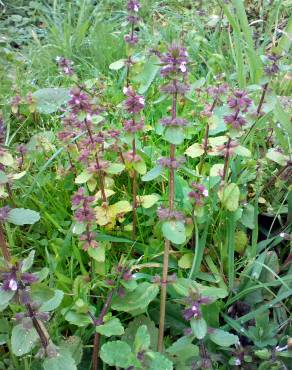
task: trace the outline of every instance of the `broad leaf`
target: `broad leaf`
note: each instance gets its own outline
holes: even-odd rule
[[[14,224],[19,226],[28,224],[30,225],[35,223],[39,221],[40,219],[40,214],[37,212],[33,210],[21,208],[14,208],[9,212],[8,221]]]
[[[282,166],[285,166],[287,163],[289,159],[289,157],[288,156],[273,148],[271,149],[269,149],[266,155],[267,158],[273,161]]]
[[[75,180],[75,184],[83,184],[90,180],[93,176],[93,173],[90,173],[85,170],[82,173],[77,176]]]
[[[109,67],[110,70],[118,70],[124,67],[125,65],[125,59],[121,59],[119,60],[118,60],[110,64]]]
[[[31,351],[34,347],[39,339],[39,337],[35,329],[33,328],[29,329],[25,329],[22,324],[19,324],[14,327],[12,331],[11,341],[12,351],[16,356],[21,356]]]
[[[154,205],[159,201],[160,197],[158,194],[152,194],[148,195],[141,196],[137,199],[139,199],[139,202],[143,208],[147,209],[152,207]]]
[[[195,143],[186,149],[185,154],[190,157],[193,158],[199,157],[200,156],[204,154],[203,144]]]
[[[240,192],[239,187],[234,183],[230,183],[225,187],[218,192],[219,199],[220,199],[223,206],[223,207],[232,212],[236,211],[237,210],[239,206],[239,202]]]
[[[115,335],[121,335],[124,333],[124,329],[119,319],[117,318],[113,318],[109,321],[108,321],[102,325],[96,327],[96,332],[100,333],[100,334],[105,336],[108,337]]]
[[[130,367],[133,363],[133,357],[134,357],[131,351],[131,347],[126,343],[121,341],[111,341],[113,342],[108,342],[101,347],[100,354],[102,361],[111,366],[121,367],[122,368],[126,368]]]
[[[47,312],[55,310],[61,303],[63,299],[64,295],[63,291],[56,289],[54,292],[54,296],[46,302],[42,304],[39,310],[43,312]]]
[[[33,250],[29,253],[28,257],[23,260],[21,266],[21,271],[24,272],[28,271],[32,266],[34,261],[35,251]]]
[[[166,139],[169,143],[177,145],[182,144],[185,138],[184,129],[181,127],[174,127],[170,126],[165,129],[165,135],[164,133],[165,141]]]
[[[214,329],[209,335],[210,340],[211,340],[218,345],[224,347],[228,347],[235,344],[239,343],[239,339],[237,335],[234,335],[223,330],[219,329]]]
[[[164,221],[162,225],[162,228],[163,236],[170,241],[175,244],[181,244],[185,243],[186,239],[186,233],[185,226],[183,222],[174,220],[169,220],[171,221]]]
[[[111,163],[105,170],[106,173],[114,175],[116,174],[120,174],[124,169],[125,168],[124,164],[118,163]]]
[[[112,304],[112,307],[114,310],[128,312],[130,313],[139,310],[145,311],[152,300],[154,300],[158,293],[159,289],[158,285],[151,284],[147,282],[142,282],[144,283],[139,284],[135,290],[131,292],[127,292],[124,297],[115,297]]]
[[[190,323],[191,325],[192,331],[194,335],[197,339],[202,339],[206,336],[207,332],[207,324],[203,317],[199,318],[193,318]]]
[[[65,104],[69,101],[70,97],[69,90],[64,88],[43,88],[33,93],[33,96],[36,100],[37,109],[40,113],[49,114],[53,113],[57,111]]]
[[[57,353],[56,356],[52,357],[47,357],[44,361],[43,366],[44,370],[77,370],[77,367],[73,358],[69,350],[67,349],[59,348]]]
[[[3,290],[0,286],[0,312],[4,310],[6,308],[13,297],[15,293],[16,292],[11,290],[7,291]]]
[[[139,327],[136,333],[134,343],[134,347],[135,353],[142,352],[143,352],[149,349],[150,345],[150,336],[148,332],[147,327],[146,325],[143,325]]]
[[[156,166],[149,171],[143,176],[142,177],[142,181],[147,182],[152,180],[156,178],[162,174],[163,172],[163,168],[160,166]]]
[[[147,354],[150,358],[151,355],[151,361],[149,365],[149,370],[173,370],[173,365],[171,361],[167,358],[161,354],[157,352],[156,353],[152,352],[151,353],[147,353]]]

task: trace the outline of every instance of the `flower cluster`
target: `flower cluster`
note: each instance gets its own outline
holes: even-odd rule
[[[226,84],[221,84],[221,85],[209,87],[207,90],[209,96],[210,96],[214,99],[218,99],[222,96],[226,94],[228,90],[228,85]]]
[[[92,113],[92,106],[90,102],[90,97],[79,88],[76,87],[71,90],[70,93],[71,98],[68,103],[71,109],[71,110],[74,114],[78,114],[80,112]]]
[[[171,78],[180,74],[184,75],[187,73],[188,55],[186,48],[180,46],[179,44],[173,43],[165,54],[160,55],[160,61],[162,65],[161,72],[160,72],[162,76]]]
[[[234,140],[228,140],[228,142],[222,145],[216,147],[216,152],[217,150],[218,154],[224,156],[222,157],[226,157],[230,158],[234,153],[234,149],[238,147],[239,145],[239,143]]]
[[[267,56],[268,62],[268,63],[264,68],[266,74],[271,76],[279,72],[279,67],[277,63],[278,63],[278,61],[281,57],[275,54],[271,54]]]
[[[125,121],[124,120],[123,126],[126,132],[127,131],[129,133],[135,133],[139,131],[142,131],[144,127],[144,119],[142,118],[141,120],[137,120],[133,118]]]
[[[187,321],[189,321],[194,318],[196,319],[201,318],[202,315],[201,310],[201,305],[205,304],[209,304],[212,303],[212,299],[208,297],[200,296],[201,295],[192,294],[191,296],[187,298],[187,308],[182,311],[183,318]]]
[[[228,105],[230,109],[231,108],[233,112],[229,115],[224,116],[224,120],[226,124],[235,129],[239,129],[243,127],[246,123],[246,122],[245,118],[241,115],[239,114],[244,113],[246,113],[251,105],[252,104],[252,100],[248,97],[246,92],[241,90],[238,90],[234,91],[233,96],[229,97],[228,101]]]
[[[1,114],[0,115],[0,145],[3,145],[5,142],[5,138],[6,130],[3,118]]]
[[[185,157],[179,157],[175,159],[174,157],[174,159],[167,157],[162,157],[157,161],[158,165],[172,169],[177,169],[184,163],[186,162]]]
[[[139,17],[137,14],[140,8],[140,4],[139,0],[129,0],[127,4],[127,8],[128,14],[127,19],[128,21],[131,25],[131,30],[130,34],[125,35],[124,39],[126,43],[131,44],[129,45],[134,45],[138,43],[138,36],[135,34],[134,29],[134,25],[138,23],[139,19]]]
[[[165,208],[161,206],[157,209],[157,215],[160,221],[170,220],[183,221],[185,220],[185,217],[183,213],[179,211],[171,210],[169,208]]]
[[[85,196],[83,188],[79,188],[77,192],[72,196],[72,208],[75,210],[74,217],[77,222],[86,225],[86,231],[80,235],[80,241],[82,242],[83,250],[87,251],[90,247],[95,248],[99,245],[96,240],[96,233],[91,230],[94,224],[95,216],[92,206],[94,205],[95,200],[95,196]]]
[[[167,117],[160,120],[161,124],[166,127],[184,127],[188,125],[188,121],[186,119],[175,117],[176,118],[169,117]]]
[[[56,60],[57,63],[59,68],[64,74],[68,76],[72,76],[74,74],[73,63],[72,61],[63,57],[57,57]]]
[[[203,199],[209,196],[208,190],[202,185],[194,182],[191,185],[193,189],[188,195],[190,198],[194,200],[195,204],[195,205],[199,206],[203,205]]]
[[[125,106],[125,110],[130,114],[135,114],[140,113],[143,109],[145,105],[145,100],[143,96],[137,95],[132,87],[126,87],[122,90],[127,97],[124,104]]]
[[[8,272],[3,272],[0,276],[1,281],[2,279],[2,284],[1,289],[5,291],[16,291],[19,289],[24,289],[21,287],[26,286],[28,286],[37,281],[38,280],[37,276],[31,273],[23,272],[20,271],[20,268],[21,264],[17,266],[12,266]]]
[[[10,210],[11,210],[9,206],[5,206],[1,208],[0,209],[0,222],[2,222],[2,223],[7,221],[8,219]]]

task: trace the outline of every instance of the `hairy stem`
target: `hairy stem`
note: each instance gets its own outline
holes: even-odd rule
[[[260,115],[261,111],[264,101],[267,91],[269,83],[268,82],[264,84],[261,97],[257,108],[256,113],[257,116],[255,121],[250,128],[245,136],[243,140],[243,144],[255,126],[257,122]]]
[[[9,247],[6,240],[4,231],[2,223],[0,223],[0,246],[2,253],[2,254],[4,258],[7,262],[10,262],[11,258],[11,256],[10,252]]]
[[[204,160],[207,154],[208,150],[208,145],[209,129],[210,127],[208,121],[207,123],[204,137],[203,146],[204,152],[200,160],[198,172],[201,174],[204,162]],[[215,107],[217,102],[217,98],[215,98],[212,105],[210,109],[211,114],[212,113]]]
[[[136,238],[137,218],[137,211],[136,213],[137,205],[137,171],[135,170],[134,169],[133,176],[132,192],[133,198],[133,221],[132,238],[133,240]],[[135,135],[132,142],[133,158],[133,162],[135,161],[136,153],[136,144]]]
[[[109,292],[106,301],[97,319],[89,312],[88,313],[92,320],[95,327],[99,326],[103,324],[104,317],[108,311],[110,307],[113,297],[117,289],[114,289]],[[95,333],[94,337],[93,350],[92,361],[93,367],[92,365],[92,370],[98,370],[99,356],[100,338],[100,334],[96,332]]]
[[[163,266],[161,286],[160,305],[159,331],[158,344],[158,351],[162,353],[163,347],[164,332],[165,320],[166,301],[167,291],[167,283],[169,260],[170,244],[169,240],[165,239],[164,248]],[[174,169],[171,167],[169,171],[169,209],[172,211],[174,207]],[[177,115],[177,93],[173,94],[172,109],[172,119],[175,119]],[[171,163],[175,158],[175,145],[170,143],[170,155]],[[173,84],[176,89],[176,80],[173,80]]]
[[[226,153],[224,163],[224,164],[223,174],[222,179],[224,183],[226,178],[228,168],[230,153],[230,147],[231,139],[230,136],[226,144]]]
[[[98,169],[99,167],[98,173],[100,181],[100,187],[102,199],[105,204],[107,201],[107,196],[106,198],[104,179],[104,175],[102,170],[100,170],[100,165],[97,152],[95,150],[95,159],[97,167]],[[84,120],[89,137],[92,144],[93,145],[95,144],[94,141],[92,133],[89,125],[86,119]]]

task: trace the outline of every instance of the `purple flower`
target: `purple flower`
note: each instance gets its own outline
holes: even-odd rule
[[[160,221],[165,220],[171,220],[184,221],[185,219],[185,217],[183,213],[178,211],[170,210],[169,208],[165,208],[161,206],[157,209],[157,215]]]
[[[166,76],[171,76],[177,74],[187,74],[188,54],[185,48],[175,43],[173,43],[168,49],[168,51],[164,54],[160,55],[160,59],[162,66],[161,71],[161,75]]]
[[[58,66],[62,71],[65,75],[72,76],[74,73],[74,71],[72,67],[73,66],[73,62],[68,59],[67,59],[63,57],[57,57],[56,60],[58,64]]]
[[[141,121],[137,121],[134,119],[129,119],[131,120],[126,120],[123,124],[125,131],[129,132],[130,133],[134,133],[143,130],[144,126],[144,119],[139,120]]]
[[[94,221],[95,219],[95,215],[92,209],[89,205],[84,203],[82,208],[77,209],[74,215],[75,220],[80,223],[90,223]]]
[[[128,34],[124,36],[124,38],[125,42],[131,45],[134,45],[138,43],[138,36],[133,33],[129,34]]]
[[[172,159],[168,157],[161,157],[157,162],[160,166],[175,169],[179,168],[184,162],[185,164],[185,157],[180,157],[176,159]]]
[[[228,99],[228,104],[230,108],[236,110],[234,111],[238,111],[247,112],[248,108],[251,106],[252,102],[252,100],[247,96],[247,92],[240,90],[236,90],[235,92],[234,90],[233,96]]]
[[[130,24],[137,24],[139,21],[139,16],[135,15],[128,15],[127,19]]]
[[[139,0],[129,0],[127,4],[127,10],[133,12],[138,12],[140,8],[141,7],[140,2]]]
[[[3,206],[5,207],[0,208],[0,222],[6,222],[8,220],[9,214],[9,213],[11,209],[9,206]]]
[[[72,204],[74,207],[79,206],[81,202],[83,202],[85,198],[84,194],[84,190],[83,188],[79,188],[74,194],[71,199]]]
[[[228,85],[226,84],[221,84],[221,85],[213,87],[209,87],[207,90],[208,93],[213,99],[217,99],[222,95],[226,94],[228,89]]]
[[[187,126],[188,125],[188,121],[182,118],[174,117],[176,118],[168,117],[166,118],[164,118],[160,121],[163,126],[181,127]]]
[[[123,91],[124,91],[124,94],[128,97],[125,101],[125,108],[127,112],[133,114],[138,113],[143,109],[145,105],[145,101],[144,97],[136,94],[134,90],[130,87],[125,87]]]
[[[269,64],[264,67],[264,69],[267,75],[273,75],[279,72],[279,67],[277,63],[281,56],[279,56],[275,54],[269,54],[271,55],[267,55],[267,56],[269,63]]]
[[[186,94],[189,90],[190,89],[188,85],[182,82],[176,81],[178,80],[173,80],[172,82],[161,87],[161,91],[168,94],[178,94],[182,95]]]
[[[200,206],[203,204],[203,199],[204,197],[208,197],[209,194],[208,191],[203,185],[193,182],[192,185],[193,190],[190,192],[189,192],[188,196],[195,201],[195,205]]]
[[[68,103],[71,108],[72,112],[76,114],[81,111],[87,112],[90,113],[91,111],[91,106],[89,96],[78,88],[73,88],[70,92],[71,99],[70,99]]]
[[[20,285],[21,286],[26,285],[30,285],[38,280],[37,276],[33,274],[29,273],[21,273],[19,270],[19,266],[12,266],[9,272],[3,272],[1,275],[1,279],[3,283],[1,288],[6,291],[17,291]]]
[[[94,232],[88,231],[88,232],[81,235],[80,237],[80,241],[81,241],[83,245],[82,247],[84,251],[86,251],[90,248],[94,248],[93,249],[97,248],[99,244],[98,243],[95,239],[96,237],[96,233]]]
[[[17,150],[21,155],[25,155],[27,152],[27,147],[23,144],[21,144],[17,146]]]
[[[133,162],[137,162],[141,161],[142,157],[137,154],[134,155],[132,151],[129,151],[124,154],[124,158],[127,162],[131,163]]]
[[[206,297],[192,293],[191,292],[191,296],[187,298],[187,304],[188,304],[187,308],[182,311],[183,318],[187,321],[189,321],[194,318],[199,318],[202,316],[201,309],[201,305],[205,304],[209,304],[212,303],[212,299],[208,297]]]
[[[246,120],[241,116],[236,113],[232,113],[234,114],[224,116],[224,120],[226,124],[227,124],[233,128],[235,129],[239,129],[245,125],[246,124]]]

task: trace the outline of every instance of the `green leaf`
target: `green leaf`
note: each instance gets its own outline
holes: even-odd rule
[[[189,358],[198,356],[199,355],[199,351],[198,346],[192,344],[192,342],[193,338],[187,337],[181,337],[168,348],[167,348],[166,352],[174,356],[181,361],[185,360]]]
[[[147,317],[145,316],[139,316],[129,323],[122,338],[122,340],[126,342],[130,345],[133,346],[133,345],[137,331],[138,331],[139,327],[143,326],[147,326],[147,330],[150,335],[150,343],[151,349],[156,350],[157,346],[158,332],[158,330],[155,325],[154,322]]]
[[[28,224],[31,225],[39,221],[40,219],[40,214],[37,212],[33,210],[21,208],[14,208],[9,212],[8,221],[14,224],[19,226]]]
[[[49,114],[53,113],[57,111],[65,104],[69,101],[70,97],[69,90],[64,88],[45,88],[38,90],[32,94],[36,101],[37,109],[40,113]]]
[[[156,75],[160,68],[159,64],[159,60],[158,57],[154,56],[150,56],[148,60],[144,63],[144,68],[141,73],[137,76],[136,80],[141,83],[140,88],[139,86],[138,92],[139,94],[143,94],[147,91],[154,80]]]
[[[60,348],[59,346],[61,352],[65,350],[69,351],[74,360],[76,365],[78,365],[81,361],[83,353],[83,344],[81,338],[77,336],[70,336],[66,338],[66,340],[61,341],[60,346]]]
[[[237,210],[239,206],[239,202],[240,192],[239,187],[234,183],[230,183],[225,187],[218,192],[219,199],[220,199],[223,206],[223,207],[232,212],[236,211]]]
[[[0,171],[0,185],[2,185],[8,183],[9,180],[7,175],[2,171]]]
[[[63,349],[59,348],[58,350],[57,348],[58,354],[54,357],[47,357],[44,361],[43,366],[44,370],[77,370],[77,368],[74,360],[69,350],[67,349]]]
[[[285,112],[282,106],[278,99],[278,101],[275,106],[274,113],[276,118],[287,132],[288,134],[292,136],[292,130],[290,118],[288,113]]]
[[[114,175],[116,174],[120,174],[124,169],[125,168],[124,164],[118,163],[111,163],[105,170],[106,173]]]
[[[237,335],[234,335],[227,332],[223,330],[219,329],[214,329],[209,335],[210,340],[211,340],[216,344],[223,347],[228,347],[237,343],[239,343],[239,339]]]
[[[87,252],[88,252],[89,256],[93,258],[95,260],[99,262],[104,262],[105,260],[105,246],[102,244],[94,248],[90,247]]]
[[[147,171],[146,162],[145,164],[144,160],[140,160],[136,162],[133,162],[133,167],[140,175],[144,175]]]
[[[151,361],[149,365],[149,370],[173,370],[173,365],[171,361],[161,354],[157,352],[155,353],[153,352],[149,353],[148,351],[147,356],[151,357]]]
[[[139,310],[145,311],[151,301],[154,300],[158,293],[159,289],[158,285],[151,284],[147,282],[142,282],[144,283],[139,284],[135,290],[131,292],[127,292],[124,297],[115,297],[112,304],[112,309],[119,311],[129,312],[130,313]]]
[[[14,327],[12,331],[11,340],[12,352],[17,356],[21,356],[31,351],[35,346],[39,338],[38,334],[34,328],[29,329],[25,329],[22,324],[19,324]]]
[[[207,332],[207,324],[203,317],[199,318],[195,318],[191,319],[190,323],[191,325],[192,331],[194,335],[197,339],[202,339],[206,336]]]
[[[42,304],[53,298],[55,294],[55,291],[44,284],[39,282],[37,283],[36,283],[31,286],[31,293],[33,300],[37,301],[40,304]]]
[[[120,335],[124,334],[124,329],[119,319],[118,318],[114,318],[101,325],[97,326],[96,328],[96,332],[100,333],[100,334],[105,336],[108,337],[115,335]]]
[[[0,288],[0,312],[4,310],[6,308],[13,297],[15,293],[16,292],[11,290],[7,291],[6,291]]]
[[[175,244],[181,244],[185,243],[186,239],[186,235],[185,226],[183,222],[174,220],[169,220],[171,221],[167,221],[163,222],[162,227],[163,236],[168,240]]]
[[[203,144],[195,143],[186,149],[185,154],[190,157],[193,158],[199,157],[204,154]]]
[[[82,173],[77,176],[75,180],[75,184],[83,184],[85,183],[93,177],[93,173],[90,173],[85,170]]]
[[[149,171],[143,176],[142,177],[142,181],[147,182],[152,180],[156,178],[162,174],[163,170],[164,169],[160,166],[156,166]]]
[[[139,327],[136,333],[134,343],[134,347],[135,353],[142,352],[143,352],[149,349],[150,345],[150,336],[146,325],[143,325]]]
[[[243,208],[243,212],[240,221],[243,225],[250,229],[254,229],[255,226],[254,221],[254,206],[250,204],[247,205],[247,206]]]
[[[88,315],[82,314],[71,310],[65,313],[65,320],[72,324],[81,327],[89,325],[87,324],[92,324],[92,320],[90,319]]]
[[[118,70],[124,67],[125,65],[125,59],[121,59],[119,60],[118,60],[110,64],[109,67],[110,70]]]
[[[170,126],[165,129],[165,136],[164,134],[165,140],[166,140],[170,143],[177,145],[182,144],[185,138],[184,129],[181,127],[174,127]]]
[[[3,150],[3,152],[1,149],[0,158],[0,163],[4,165],[5,166],[11,166],[15,163],[14,162],[12,155],[8,152]]]
[[[289,159],[289,157],[280,152],[273,148],[269,149],[266,155],[267,158],[273,161],[282,166],[285,166],[287,163]]]
[[[121,341],[111,341],[113,342],[108,342],[101,347],[100,354],[102,361],[111,366],[115,366],[123,368],[127,368],[133,364],[132,360],[133,358],[133,354],[132,354],[130,346],[126,343]]]
[[[33,250],[29,253],[28,257],[23,260],[21,266],[21,272],[25,272],[29,270],[32,266],[34,261],[35,251]]]
[[[186,253],[179,259],[178,264],[179,267],[184,269],[188,269],[191,268],[194,257],[195,256],[191,253]]]
[[[157,194],[151,194],[149,195],[139,196],[139,202],[143,208],[147,209],[152,207],[154,205],[160,200],[160,196]]]
[[[56,289],[54,292],[54,296],[46,302],[42,304],[40,308],[38,309],[42,312],[47,312],[55,310],[61,303],[63,299],[64,295],[63,291]]]
[[[241,145],[238,146],[234,148],[234,153],[240,156],[245,157],[249,157],[249,158],[251,157],[251,153],[249,149],[248,149],[243,146],[239,146]]]

